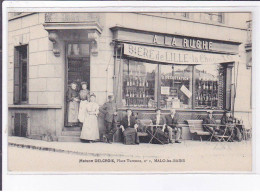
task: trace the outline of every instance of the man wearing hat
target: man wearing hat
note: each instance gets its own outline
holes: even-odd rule
[[[113,95],[109,95],[108,98],[108,102],[106,102],[100,109],[100,113],[101,111],[104,115],[105,122],[105,126],[106,130],[104,136],[102,136],[108,138],[107,141],[110,141],[109,137],[108,139],[109,134],[115,125],[113,125],[113,119],[114,121],[116,116],[117,117],[116,103],[114,101],[114,97]]]
[[[214,111],[209,110],[211,111],[207,111],[207,117],[203,119],[203,123],[202,121],[204,131],[210,132],[211,134],[215,134],[219,132],[219,127],[218,127],[216,122],[214,118],[213,119],[213,115],[212,112]],[[221,141],[220,140],[219,138],[214,136],[214,137],[217,141]]]

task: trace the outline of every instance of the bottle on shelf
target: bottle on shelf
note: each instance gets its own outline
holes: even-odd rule
[[[202,93],[202,105],[205,105],[206,99],[206,97],[204,93]]]
[[[129,86],[132,86],[132,80],[130,76],[129,78],[130,82],[129,80]]]
[[[199,80],[198,85],[198,89],[200,92],[201,88],[201,84]]]
[[[195,101],[197,106],[199,105],[199,97],[198,92],[195,97]]]

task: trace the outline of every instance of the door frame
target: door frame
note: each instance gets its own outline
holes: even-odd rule
[[[89,44],[89,54],[90,68],[90,73],[91,71],[91,41],[74,41],[68,40],[70,41],[64,41],[65,45],[65,55],[64,53],[65,61],[65,69],[64,86],[64,123],[64,128],[66,127],[70,128],[69,127],[65,125],[67,125],[67,100],[68,82],[68,44],[74,44],[72,43],[79,44]],[[89,85],[89,89],[90,87],[90,83],[88,83]],[[80,56],[83,57],[85,56]]]

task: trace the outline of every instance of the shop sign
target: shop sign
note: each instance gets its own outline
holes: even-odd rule
[[[170,87],[166,86],[161,86],[161,94],[164,95],[169,95],[170,93]]]
[[[131,44],[124,43],[124,54],[128,56],[146,60],[151,61],[163,63],[174,64],[207,64],[224,63],[233,62],[237,60],[235,55],[216,54],[203,52],[189,51],[176,49],[162,48]]]
[[[153,38],[153,43],[156,44],[162,44],[167,46],[180,47],[190,49],[206,50],[208,51],[213,50],[213,43],[214,42],[205,40],[192,38],[178,37],[173,36],[173,37],[166,36],[162,36],[154,35]]]
[[[145,44],[151,46],[157,46],[170,48],[201,51],[213,53],[232,54],[237,54],[240,43],[238,42],[223,40],[219,40],[209,39],[201,37],[190,37],[182,35],[178,35],[162,34],[144,31],[124,28],[122,27],[114,27],[110,29],[115,33],[113,35],[115,40],[130,43],[136,43]]]
[[[179,89],[189,98],[191,98],[192,94],[192,93],[186,86],[182,85],[183,86]]]

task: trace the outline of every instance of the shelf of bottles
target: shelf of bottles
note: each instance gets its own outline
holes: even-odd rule
[[[218,102],[219,98],[218,93],[218,81],[214,80],[205,80],[199,79],[201,80],[196,80],[196,89],[195,102],[196,108],[202,108],[209,109],[207,108],[214,109],[214,108],[217,109],[218,107]]]
[[[154,80],[150,80],[145,76],[137,76],[127,75],[129,76],[125,76],[124,81],[123,99],[125,99],[125,106],[132,107],[149,107],[149,103],[150,101],[154,96]]]

